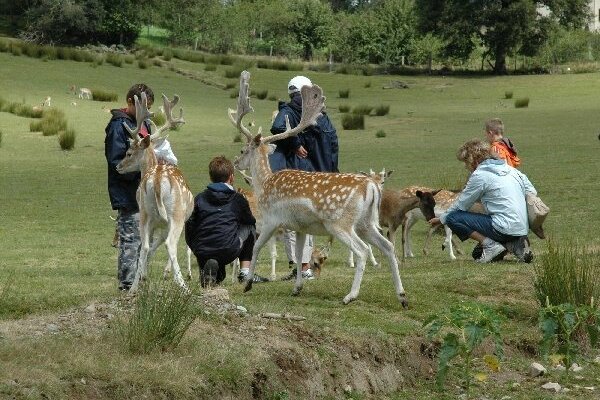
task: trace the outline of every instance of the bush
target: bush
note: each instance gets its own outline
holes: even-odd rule
[[[386,132],[383,130],[378,130],[375,135],[377,138],[381,138],[386,137]]]
[[[227,78],[239,78],[241,73],[244,69],[243,67],[238,66],[235,66],[225,69],[224,76]]]
[[[57,58],[57,50],[55,47],[51,46],[44,46],[40,48],[40,56],[48,59],[53,60]]]
[[[135,60],[135,56],[131,55],[125,55],[123,58],[125,63],[129,64],[133,64]]]
[[[229,66],[233,65],[236,59],[235,57],[228,55],[223,55],[218,58],[220,58],[219,62],[223,65],[229,65]]]
[[[340,112],[343,113],[348,113],[350,110],[350,106],[348,105],[339,105],[339,107],[338,107]]]
[[[0,132],[0,148],[2,144],[2,141],[3,133],[1,129]]]
[[[584,247],[580,247],[571,243],[560,245],[552,241],[548,241],[548,252],[540,256],[539,262],[534,265],[534,285],[536,297],[541,306],[545,306],[547,297],[551,305],[556,305],[568,303],[576,306],[589,304],[591,297],[600,297],[600,253],[591,253]]]
[[[365,126],[364,121],[364,115],[360,114],[344,114],[342,117],[342,125],[343,129],[348,130],[359,130],[357,129],[363,130]]]
[[[217,65],[215,64],[206,64],[204,69],[207,71],[212,72],[217,70]]]
[[[138,62],[138,67],[141,69],[147,69],[149,66],[150,65],[147,59],[139,59]]]
[[[0,38],[0,52],[5,52],[9,51],[10,42],[6,40],[4,40]]]
[[[352,113],[362,115],[370,115],[370,114],[373,109],[373,107],[372,106],[364,105],[360,105],[353,108]]]
[[[268,98],[269,101],[277,101],[278,99],[276,95],[270,95]]]
[[[519,98],[515,100],[515,108],[524,108],[528,107],[529,103],[529,98],[527,97],[522,97],[524,98]]]
[[[92,93],[92,100],[96,101],[107,102],[114,102],[118,101],[118,96],[116,93],[108,92],[103,90],[97,89],[90,89]]]
[[[390,106],[388,105],[380,105],[375,108],[375,115],[378,116],[384,116],[388,114],[390,110]]]
[[[268,90],[264,89],[266,90],[261,90],[256,92],[256,96],[257,98],[262,100],[266,99],[268,94]]]
[[[349,98],[350,93],[350,89],[347,89],[343,90],[339,90],[339,98]]]
[[[232,91],[230,94],[230,98],[237,98],[239,94],[240,93],[236,90],[237,91]]]
[[[58,141],[60,146],[62,150],[66,150],[68,151],[73,149],[75,144],[76,133],[74,129],[69,127],[66,131],[62,132],[58,135]]]
[[[370,88],[371,86],[371,81],[367,81],[364,85],[365,88]]]
[[[505,91],[505,99],[512,99],[513,97],[513,91]]]
[[[38,46],[32,43],[23,43],[21,46],[24,54],[29,57],[36,58],[42,57],[41,56],[40,46]]]
[[[58,47],[57,50],[57,58],[63,60],[68,60],[72,59],[72,57],[73,49],[64,47]]]
[[[225,85],[225,90],[231,89],[236,87],[236,83],[234,82],[227,82]]]
[[[164,62],[159,59],[153,59],[152,62],[152,64],[158,67],[162,67],[163,63]]]
[[[106,62],[114,66],[118,67],[122,67],[123,61],[124,61],[122,56],[118,54],[112,53],[108,53],[106,56]]]
[[[164,49],[162,56],[163,60],[165,61],[169,61],[172,59],[173,55],[173,53],[171,49]]]
[[[15,56],[21,56],[23,52],[21,46],[18,44],[13,42],[10,46],[10,52]]]
[[[39,132],[41,131],[44,136],[50,136],[58,134],[58,133],[67,129],[67,121],[63,112],[59,110],[55,109],[49,109],[43,113],[43,118],[39,121],[34,121],[30,123],[30,132]]]
[[[118,336],[122,337],[121,341],[130,352],[135,353],[147,354],[155,350],[166,351],[176,348],[181,341],[184,335],[195,319],[199,311],[199,307],[195,304],[193,295],[184,291],[170,282],[160,285],[147,283],[140,288],[132,313],[125,319],[119,318],[117,325]]]
[[[103,64],[105,60],[104,56],[102,55],[97,55],[92,65],[95,66],[99,66]]]

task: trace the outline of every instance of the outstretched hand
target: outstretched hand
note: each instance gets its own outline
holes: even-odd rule
[[[428,221],[428,223],[433,227],[434,227],[441,224],[440,218],[436,217],[433,218]]]

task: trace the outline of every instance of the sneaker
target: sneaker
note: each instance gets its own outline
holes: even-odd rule
[[[482,256],[483,252],[483,247],[479,242],[473,249],[472,254],[472,258],[475,260],[479,259]],[[503,259],[506,254],[504,251],[492,259],[492,262],[495,262],[503,260]]]
[[[249,272],[247,272],[240,270],[239,274],[238,275],[238,281],[239,283],[243,283],[247,281],[248,279]],[[270,280],[255,273],[252,282],[254,283],[258,283],[269,282]]]
[[[481,257],[476,260],[476,262],[481,263],[488,263],[492,261],[497,257],[501,255],[503,256],[507,251],[505,247],[501,244],[488,238],[486,238],[483,243],[483,249]]]
[[[529,246],[529,241],[527,236],[522,236],[517,239],[506,243],[506,249],[510,252],[515,256],[518,261],[527,263],[531,263],[533,260],[533,254]]]
[[[218,262],[214,259],[210,259],[206,261],[206,262],[201,272],[200,283],[203,288],[213,286],[216,284],[217,279],[217,275],[219,267]]]
[[[293,268],[288,275],[285,276],[281,278],[282,281],[291,280],[296,278],[297,271],[296,268]]]
[[[306,280],[311,280],[315,279],[315,277],[311,268],[308,269],[302,272],[302,278]]]

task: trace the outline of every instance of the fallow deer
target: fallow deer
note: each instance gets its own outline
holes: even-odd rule
[[[192,213],[194,198],[182,173],[175,165],[167,164],[159,164],[154,150],[154,145],[160,145],[165,138],[159,135],[169,128],[185,123],[182,109],[178,119],[173,118],[172,111],[179,99],[176,94],[172,102],[163,94],[163,101],[167,121],[162,127],[158,127],[150,120],[152,113],[148,110],[146,94],[142,92],[141,101],[134,95],[137,127],[133,129],[124,124],[131,137],[130,146],[124,159],[115,167],[119,173],[125,173],[141,170],[142,178],[136,195],[140,211],[140,225],[141,247],[136,274],[130,292],[134,293],[138,288],[140,281],[146,277],[147,264],[156,249],[160,244],[165,243],[169,256],[169,262],[173,268],[173,276],[176,283],[186,290],[187,288],[181,273],[177,258],[177,245],[185,223]],[[139,139],[138,132],[146,119],[151,122],[153,132],[143,139]],[[154,237],[155,231],[159,236]]]
[[[238,169],[249,169],[253,178],[252,185],[262,216],[262,232],[254,246],[249,275],[245,291],[251,290],[254,273],[259,252],[277,229],[286,228],[297,232],[296,247],[298,255],[304,246],[307,234],[333,236],[348,246],[356,255],[358,263],[350,293],[344,297],[343,303],[347,304],[358,297],[365,266],[367,246],[363,239],[379,248],[388,258],[397,297],[404,307],[408,305],[392,243],[379,233],[378,215],[381,189],[372,179],[354,174],[310,172],[295,170],[284,170],[274,173],[270,169],[268,156],[274,149],[272,142],[296,135],[315,123],[323,111],[325,98],[319,85],[301,87],[302,115],[299,123],[294,129],[286,119],[286,132],[262,138],[260,129],[254,138],[248,128],[243,125],[242,120],[245,115],[253,111],[248,96],[250,73],[244,70],[241,74],[237,110],[229,110],[229,119],[245,137],[247,141],[241,155],[233,162]],[[293,295],[297,295],[302,291],[303,282],[300,263],[298,263]]]

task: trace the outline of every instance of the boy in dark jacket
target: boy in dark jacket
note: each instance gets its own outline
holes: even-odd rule
[[[234,168],[232,162],[223,156],[219,156],[212,159],[209,165],[209,174],[212,183],[208,185],[206,190],[196,196],[192,215],[185,224],[185,236],[187,244],[197,258],[201,276],[200,281],[203,287],[223,281],[226,275],[225,266],[238,258],[240,262],[240,273],[237,278],[241,282],[245,281],[248,274],[255,237],[255,219],[252,215],[248,201],[240,194],[235,191],[232,185],[234,178]],[[254,282],[263,282],[269,280],[254,274]]]
[[[139,233],[139,211],[136,197],[136,193],[141,178],[139,172],[123,174],[117,172],[116,167],[125,156],[130,144],[129,139],[129,134],[125,129],[123,123],[127,124],[131,128],[136,128],[136,117],[134,95],[141,99],[141,93],[145,92],[148,102],[148,108],[152,105],[154,98],[153,92],[146,84],[140,83],[132,86],[128,91],[126,96],[127,108],[111,110],[112,117],[105,130],[105,155],[108,167],[108,190],[112,208],[118,211],[117,222],[117,228],[119,235],[118,273],[119,285],[119,290],[129,290],[136,273],[138,256],[141,241]],[[140,132],[141,138],[149,134],[149,126],[145,122]]]

